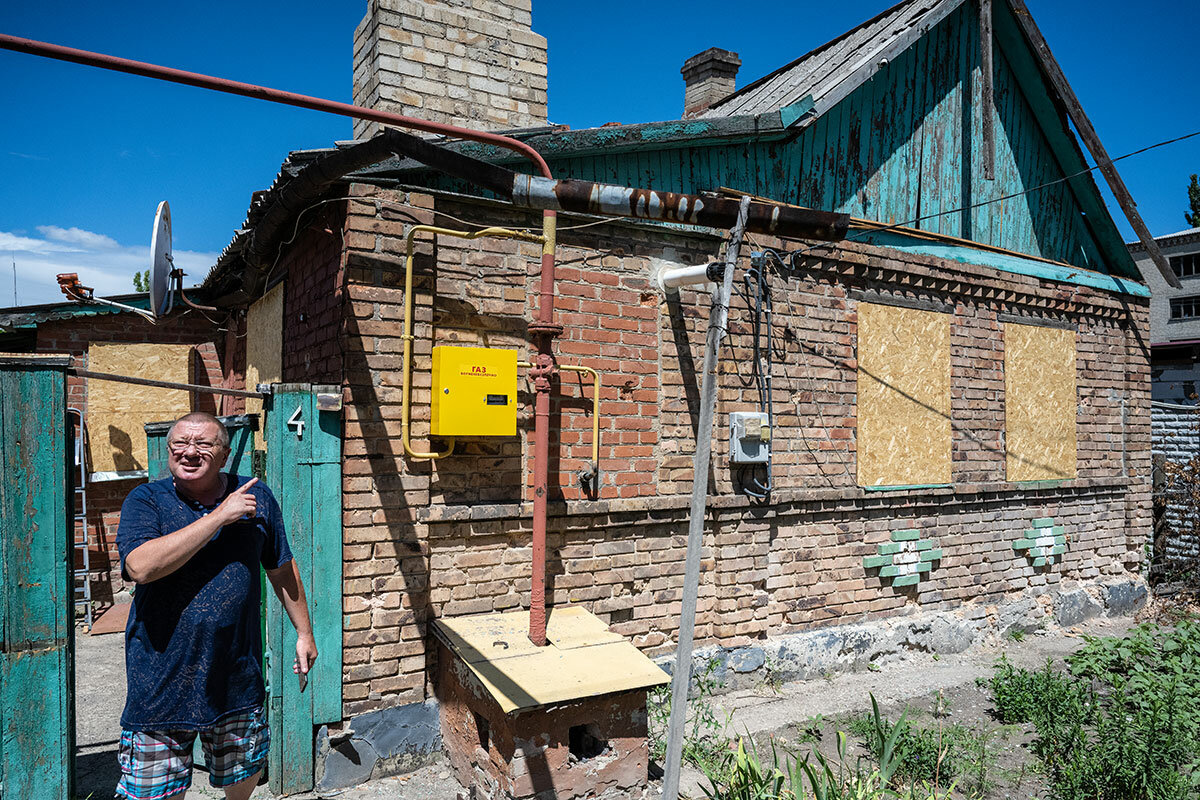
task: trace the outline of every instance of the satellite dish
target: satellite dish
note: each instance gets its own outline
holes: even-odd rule
[[[151,245],[150,290],[150,312],[156,317],[161,317],[170,312],[173,305],[173,272],[171,219],[169,203],[165,200],[159,203],[155,219]]]

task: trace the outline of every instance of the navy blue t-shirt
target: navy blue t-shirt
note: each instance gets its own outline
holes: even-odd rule
[[[137,586],[126,629],[127,700],[121,720],[122,728],[132,731],[209,728],[226,715],[257,707],[264,702],[261,627],[261,585],[259,568],[276,569],[292,560],[279,506],[269,489],[260,482],[250,489],[257,501],[257,516],[226,525],[184,565],[168,576]],[[117,542],[123,574],[127,555],[146,541],[178,531],[212,511],[233,489],[249,480],[243,476],[226,475],[226,490],[214,505],[204,506],[178,492],[171,477],[134,488],[122,506]]]

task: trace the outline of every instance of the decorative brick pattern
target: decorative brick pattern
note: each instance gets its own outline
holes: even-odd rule
[[[1032,564],[1035,568],[1046,567],[1061,561],[1066,551],[1066,542],[1065,527],[1055,524],[1051,517],[1033,519],[1031,528],[1025,529],[1023,537],[1014,542],[1012,546],[1015,551],[1022,552],[1032,560]]]
[[[919,531],[915,529],[894,530],[890,537],[891,541],[877,545],[876,555],[863,557],[863,567],[868,570],[878,570],[878,576],[882,579],[890,579],[893,587],[913,586],[929,574],[935,562],[941,561],[943,553],[933,540],[921,539]]]

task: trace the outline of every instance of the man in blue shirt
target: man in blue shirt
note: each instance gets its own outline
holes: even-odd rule
[[[116,793],[132,800],[182,800],[191,781],[193,743],[199,734],[213,787],[223,788],[228,800],[246,800],[258,782],[267,757],[269,734],[263,710],[264,690],[262,665],[260,564],[298,633],[294,671],[306,675],[317,655],[302,582],[287,541],[278,504],[270,491],[256,480],[221,472],[229,451],[229,434],[214,416],[199,412],[183,416],[167,434],[169,477],[134,489],[123,504],[117,542],[124,576],[138,584],[126,630],[127,702],[122,716],[119,755],[122,777]]]

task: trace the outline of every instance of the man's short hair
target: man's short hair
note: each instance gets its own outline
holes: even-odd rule
[[[224,449],[228,449],[230,444],[230,436],[226,427],[217,417],[207,412],[197,411],[185,415],[176,420],[168,431],[167,438],[169,443],[176,426],[182,422],[210,423],[216,426],[218,432],[217,437],[217,444]]]

